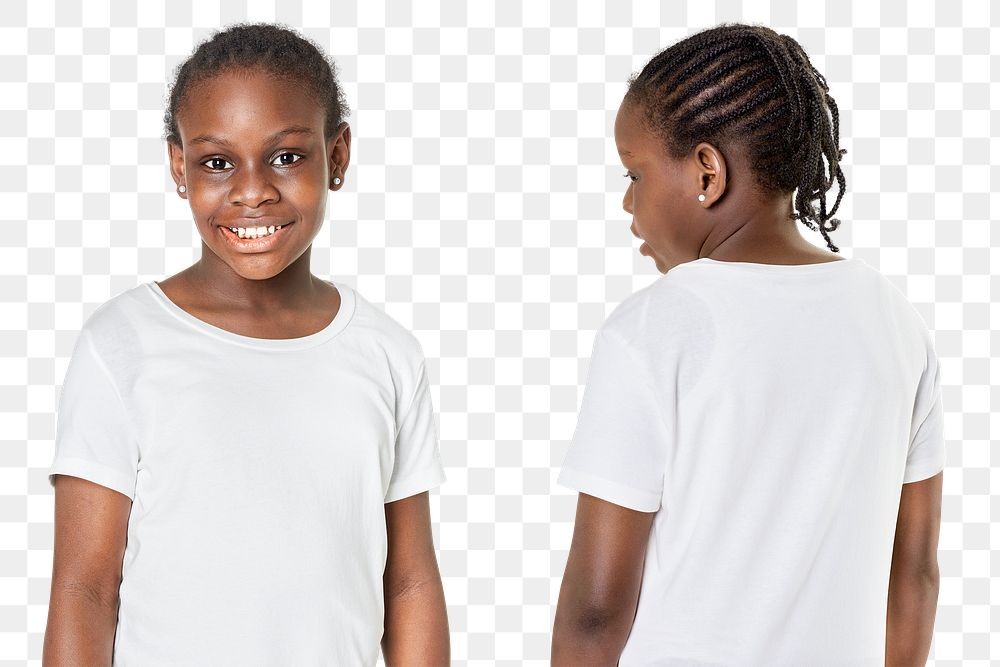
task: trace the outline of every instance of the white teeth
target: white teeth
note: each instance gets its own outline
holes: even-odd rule
[[[276,231],[281,229],[284,225],[271,226],[265,227],[252,227],[248,228],[238,227],[232,227],[228,229],[237,235],[241,238],[257,238],[272,234]]]

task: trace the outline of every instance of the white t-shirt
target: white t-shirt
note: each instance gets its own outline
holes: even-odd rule
[[[772,265],[701,258],[676,267],[621,303],[597,334],[576,430],[559,477],[560,484],[634,510],[656,512],[648,545],[636,617],[620,665],[882,665],[884,657],[888,581],[901,486],[939,473],[945,463],[939,365],[928,329],[917,311],[886,277],[858,258],[811,265]]]
[[[415,337],[345,284],[331,282],[341,293],[341,306],[335,318],[320,332],[294,339],[261,339],[235,334],[202,321],[171,302],[154,281],[127,290],[101,305],[85,322],[71,357],[59,398],[55,456],[49,473],[86,478],[132,498],[113,662],[124,665],[210,664],[215,665],[369,665],[377,662],[383,627],[383,574],[387,550],[384,504],[436,487],[444,480],[423,353]]]

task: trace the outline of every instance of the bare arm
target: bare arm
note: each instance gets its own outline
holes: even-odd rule
[[[43,665],[69,664],[111,665],[118,611],[118,595],[131,501],[127,496],[84,479],[66,475],[56,475],[55,480],[55,525],[52,581],[47,623],[43,645]]]
[[[632,627],[636,610],[646,549],[654,513],[639,512],[581,493],[578,502],[573,538],[561,587],[554,623],[552,650],[552,665],[616,665]]]
[[[384,574],[385,628],[382,643],[383,656],[387,666],[397,665],[439,667],[450,663],[450,642],[444,593],[432,540],[428,492],[385,504],[388,545],[387,561]]]
[[[943,472],[927,479],[903,485],[897,522],[891,567],[888,600],[886,651],[886,665],[890,667],[926,664],[932,640],[939,589],[939,572],[937,558],[940,522]]]

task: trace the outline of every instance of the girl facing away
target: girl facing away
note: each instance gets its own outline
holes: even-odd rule
[[[165,117],[170,170],[180,196],[188,201],[203,246],[200,261],[174,276],[134,287],[102,304],[82,326],[61,390],[51,480],[55,488],[54,567],[43,658],[46,664],[375,664],[381,642],[386,664],[447,664],[450,655],[446,610],[432,539],[427,491],[443,481],[427,375],[420,345],[414,336],[344,283],[322,280],[310,273],[310,245],[322,227],[328,192],[343,187],[352,146],[345,101],[335,68],[317,46],[284,26],[240,23],[212,35],[178,68]]]
[[[561,483],[580,492],[573,535],[554,622],[553,665],[908,665],[925,664],[932,636],[939,581],[937,559],[944,452],[940,368],[926,324],[900,291],[871,265],[817,249],[800,235],[796,220],[821,233],[832,253],[839,252],[829,237],[846,183],[840,164],[838,109],[823,78],[796,40],[761,26],[725,24],[690,36],[656,55],[630,82],[615,122],[614,138],[629,180],[622,207],[633,217],[631,229],[663,276],[619,304],[597,334],[576,430],[559,475]],[[836,202],[828,209],[826,195],[835,180],[840,187]]]

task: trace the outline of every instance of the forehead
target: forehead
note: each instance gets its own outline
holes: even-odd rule
[[[256,70],[231,70],[194,83],[186,93],[176,118],[182,138],[206,132],[216,136],[239,135],[243,137],[272,135],[277,126],[298,125],[312,127],[321,136],[326,111],[304,87],[301,82],[277,77]]]
[[[658,139],[648,129],[645,124],[640,106],[626,99],[622,102],[617,113],[614,126],[614,137],[620,153],[626,156],[654,152],[659,145]]]

